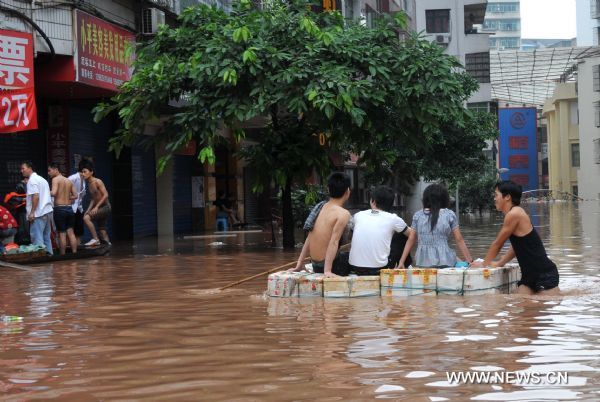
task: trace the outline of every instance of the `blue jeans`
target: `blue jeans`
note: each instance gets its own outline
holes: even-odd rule
[[[31,240],[32,244],[38,245],[45,246],[48,253],[52,255],[53,253],[52,245],[51,240],[51,225],[52,213],[47,214],[42,216],[34,219],[30,224],[30,232]]]

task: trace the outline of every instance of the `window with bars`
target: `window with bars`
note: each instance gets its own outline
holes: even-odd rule
[[[593,89],[596,93],[600,91],[600,65],[595,65],[592,67],[593,77]]]
[[[482,52],[476,53],[466,54],[465,59],[465,68],[468,73],[480,83],[490,83],[490,57],[489,52]]]
[[[595,125],[596,127],[600,127],[600,102],[594,102],[594,107]]]
[[[450,33],[450,9],[438,9],[436,10],[426,10],[426,33]]]

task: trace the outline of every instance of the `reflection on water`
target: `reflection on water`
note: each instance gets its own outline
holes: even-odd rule
[[[0,390],[3,400],[53,399],[60,400],[305,400],[309,399],[358,400],[381,398],[434,401],[451,400],[599,400],[600,364],[600,301],[597,280],[600,256],[600,207],[596,202],[578,204],[535,204],[527,206],[552,258],[559,265],[565,297],[550,299],[524,299],[509,295],[334,299],[280,299],[264,297],[265,278],[255,280],[227,293],[203,293],[198,290],[214,288],[292,260],[293,254],[261,248],[262,238],[223,238],[223,247],[210,246],[214,239],[170,243],[162,255],[150,256],[142,245],[132,256],[125,250],[110,257],[37,268],[34,274],[3,269],[0,273],[0,314],[24,316],[23,323],[0,324],[2,355],[0,362]],[[567,370],[570,380],[565,384],[450,384],[445,373],[499,371],[544,373]],[[500,227],[501,216],[462,218],[463,232],[475,255],[482,255]]]

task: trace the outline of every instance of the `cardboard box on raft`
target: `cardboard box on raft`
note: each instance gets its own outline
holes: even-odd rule
[[[469,295],[504,293],[514,289],[521,273],[517,264],[498,268],[473,268],[469,269],[451,268],[438,269],[430,268],[412,268],[404,270],[381,270],[381,276],[382,296],[404,296],[446,294]]]
[[[380,271],[380,276],[381,294],[385,296],[391,296],[436,295],[437,283],[437,269],[431,268],[410,268],[408,269],[385,269]]]
[[[315,274],[307,272],[289,272],[283,271],[268,275],[268,295],[272,297],[349,297],[375,296],[380,295],[380,276],[356,276],[325,278],[323,274]]]
[[[323,278],[323,296],[327,298],[343,297],[345,298],[352,297],[375,296],[380,296],[380,276],[358,276],[350,275],[352,276],[343,277]]]

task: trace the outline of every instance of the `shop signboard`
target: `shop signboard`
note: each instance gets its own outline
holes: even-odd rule
[[[132,58],[127,56],[127,48],[135,43],[135,36],[132,32],[86,13],[80,10],[75,10],[76,32],[76,55],[75,59],[76,81],[92,86],[117,91],[119,86],[130,79],[132,74],[131,62]]]
[[[34,74],[33,37],[31,33],[6,30],[0,30],[0,133],[11,133],[28,130],[37,129],[37,111],[35,99],[34,80]]]

